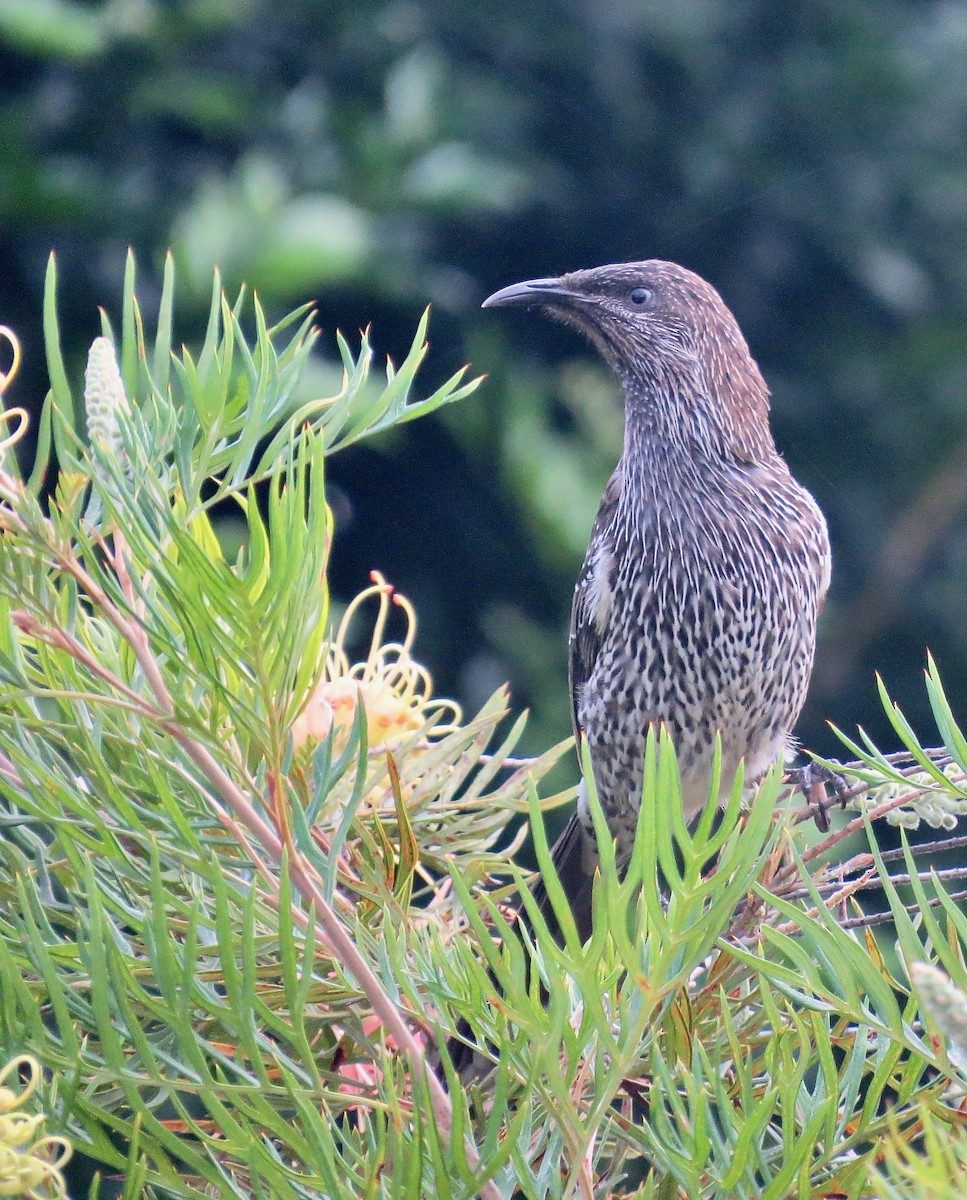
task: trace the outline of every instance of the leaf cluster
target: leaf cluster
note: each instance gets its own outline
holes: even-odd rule
[[[444,731],[432,713],[392,743],[376,743],[360,701],[349,728],[299,746],[291,729],[326,673],[333,641],[326,581],[332,522],[324,490],[326,457],[351,442],[468,394],[462,373],[424,400],[410,399],[424,349],[425,317],[408,356],[378,387],[369,380],[372,348],[339,342],[345,370],[339,394],[307,403],[292,399],[316,337],[305,310],[270,328],[256,301],[228,303],[216,287],[202,349],[172,351],[173,273],[168,269],[155,335],[147,337],[129,263],[120,327],[91,356],[83,411],[59,354],[53,266],[45,315],[51,386],[40,423],[38,459],[22,473],[7,445],[0,477],[0,1058],[29,1053],[49,1072],[47,1110],[77,1147],[122,1180],[124,1196],[589,1197],[634,1189],[643,1197],[927,1196],[931,1178],[962,1176],[964,1065],[936,999],[913,986],[917,962],[939,963],[955,1000],[967,991],[967,922],[939,873],[921,868],[917,848],[879,849],[873,823],[898,809],[953,812],[964,796],[965,746],[932,663],[927,686],[945,745],[929,751],[890,704],[903,758],[861,741],[847,769],[856,814],[818,843],[808,837],[777,770],[753,790],[736,778],[726,807],[685,828],[673,749],[664,737],[649,742],[636,847],[622,875],[592,796],[602,856],[591,941],[580,945],[544,832],[539,782],[563,748],[526,762],[512,756],[522,721],[498,732],[509,702],[500,691],[472,718]],[[526,809],[560,941],[542,916],[511,856],[509,820]],[[468,1041],[491,1067],[466,1086],[449,1063],[447,1037]],[[217,515],[227,505],[241,515],[247,536],[233,555],[222,545]],[[514,891],[528,918],[518,923],[505,903]],[[861,911],[860,896],[877,896],[883,913]]]

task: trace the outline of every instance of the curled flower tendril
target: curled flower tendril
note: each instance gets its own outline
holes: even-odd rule
[[[14,407],[0,413],[0,427],[17,422],[16,427],[0,438],[0,457],[8,449],[21,440],[29,426],[29,414],[21,407]]]
[[[12,359],[11,364],[7,370],[0,370],[0,396],[5,391],[18,372],[21,360],[21,354],[19,341],[14,332],[8,327],[0,324],[0,341],[4,342],[10,347]]]
[[[22,1055],[10,1061],[0,1072],[0,1196],[27,1196],[42,1200],[59,1200],[67,1195],[62,1169],[71,1156],[72,1148],[65,1138],[54,1136],[40,1136],[45,1118],[44,1113],[30,1114],[19,1111],[37,1089],[41,1075],[40,1065],[32,1056]],[[28,1073],[27,1084],[18,1092],[6,1084],[8,1077],[15,1076],[22,1069]]]
[[[0,462],[2,462],[6,451],[23,438],[29,423],[29,415],[23,407],[13,407],[7,410],[0,410]],[[0,325],[0,341],[10,347],[11,355],[11,363],[6,370],[0,369],[0,399],[18,372],[21,360],[21,354],[19,342],[15,334],[9,327]],[[7,426],[13,427],[6,431]]]
[[[390,586],[379,572],[373,571],[373,585],[358,594],[347,607],[328,652],[322,678],[306,708],[293,725],[293,737],[296,745],[325,738],[333,727],[344,740],[351,728],[360,698],[364,705],[370,744],[388,749],[435,720],[427,736],[439,738],[453,731],[462,722],[462,712],[454,701],[432,698],[432,679],[426,668],[410,656],[416,633],[416,617],[412,604]],[[378,606],[366,659],[352,664],[345,648],[352,623],[366,603],[376,597]],[[392,602],[403,611],[408,625],[402,642],[383,642]]]

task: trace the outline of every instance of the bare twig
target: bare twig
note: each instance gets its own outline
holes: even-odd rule
[[[967,834],[957,837],[910,845],[909,850],[912,856],[917,857],[937,853],[944,853],[967,847]],[[884,863],[889,863],[895,861],[902,861],[905,857],[903,847],[881,852],[881,858]]]
[[[808,886],[803,882],[797,862],[788,862],[777,870],[773,861],[764,870],[760,881],[769,893],[790,901],[801,900],[815,894],[824,897],[823,906],[832,911],[858,892],[883,889],[884,885],[871,852],[859,852],[843,862],[820,867]],[[867,824],[938,790],[940,785],[932,781],[928,786],[913,788],[872,807],[803,852],[799,859],[804,865],[822,857],[848,838],[861,831]],[[750,935],[757,923],[767,919],[768,899],[751,895],[737,912],[726,937],[742,941]],[[937,879],[943,882],[959,882],[967,878],[967,867],[955,867],[942,870],[892,874],[888,881],[895,887]],[[923,765],[908,750],[883,755],[883,759],[905,778],[915,777],[923,771]],[[942,852],[967,845],[967,836],[937,840],[908,848],[912,857]],[[855,928],[885,923],[892,919],[888,911],[855,918],[841,917],[842,928]],[[928,748],[924,752],[941,770],[953,760],[945,747]],[[811,804],[794,814],[791,822],[795,826],[826,809],[826,805]],[[904,849],[884,851],[880,858],[884,865],[905,859]],[[871,790],[868,784],[860,782],[845,794],[845,799],[857,798]],[[787,921],[777,928],[794,935],[800,928],[796,921]],[[843,770],[870,769],[864,762],[843,763]],[[962,783],[966,776],[959,772],[950,779],[951,784]],[[803,917],[816,917],[817,908],[803,910]],[[956,900],[967,896],[965,892],[948,893]],[[906,911],[917,912],[918,905],[909,905]],[[936,905],[939,900],[929,900],[930,906]]]
[[[909,885],[914,878],[921,882],[928,882],[935,878],[945,883],[967,879],[967,866],[934,871],[922,871],[912,875],[905,873],[889,876],[890,882],[894,887]],[[813,887],[819,894],[834,893],[840,888],[848,887],[852,891],[882,889],[883,885],[878,873],[871,869],[863,873],[859,880],[844,882],[840,881],[814,882]],[[782,894],[785,899],[798,899],[807,896],[810,892],[805,887],[801,887]]]
[[[889,909],[873,914],[867,914],[842,921],[841,926],[845,929],[869,927],[889,923],[893,920],[893,914]],[[956,892],[946,894],[948,899],[955,902],[959,902],[967,899],[967,888]],[[921,904],[903,905],[904,911],[914,915],[921,910]],[[943,901],[938,897],[927,899],[927,907],[939,907]]]
[[[867,810],[843,826],[833,831],[825,838],[804,851],[801,861],[808,863],[826,854],[839,844],[863,829],[868,821],[879,819],[921,797],[937,791],[937,785],[932,782],[929,786],[911,789]],[[797,879],[798,869],[794,864],[788,864],[771,882],[772,890],[781,892]],[[794,815],[794,824],[798,824],[819,812],[824,806],[810,805]],[[941,748],[925,751],[939,766],[950,757],[947,752]],[[868,785],[862,782],[845,794],[844,799],[855,798],[869,791]],[[922,771],[922,765],[914,763],[898,772],[908,779]],[[894,766],[913,757],[907,752],[899,752],[886,757]],[[951,783],[962,782],[964,777],[959,774],[951,779]],[[861,767],[859,763],[844,764],[845,769]]]

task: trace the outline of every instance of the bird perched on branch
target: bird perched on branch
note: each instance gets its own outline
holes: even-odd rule
[[[490,295],[483,306],[536,306],[587,335],[616,373],[624,390],[624,449],[601,502],[574,595],[570,631],[570,687],[576,740],[587,744],[601,806],[616,844],[619,869],[631,854],[640,800],[648,726],[664,724],[676,746],[686,820],[708,803],[715,736],[721,737],[723,787],[729,790],[741,760],[748,780],[759,778],[785,753],[805,698],[814,656],[817,617],[829,583],[830,553],[825,520],[812,497],[793,477],[773,442],[768,420],[769,392],[733,315],[713,288],[696,274],[665,261],[613,265],[515,284]],[[577,811],[552,851],[583,939],[591,931],[591,886],[598,859],[591,817],[583,791]]]

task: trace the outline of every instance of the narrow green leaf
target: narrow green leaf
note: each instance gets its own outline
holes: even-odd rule
[[[57,276],[55,255],[51,253],[48,260],[45,283],[44,302],[44,334],[49,376],[55,403],[68,421],[73,415],[74,407],[61,352],[59,326],[57,314]]]
[[[136,268],[133,252],[129,247],[126,257],[122,299],[122,329],[120,367],[125,393],[130,399],[137,394],[138,370],[137,301],[135,292],[136,278]]]
[[[156,388],[164,395],[168,392],[170,376],[175,273],[173,256],[170,250],[166,252],[155,342],[151,366],[151,377]]]

